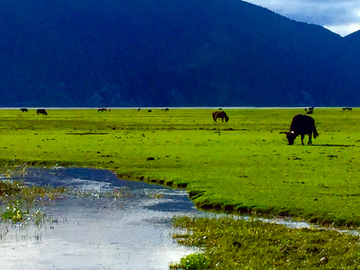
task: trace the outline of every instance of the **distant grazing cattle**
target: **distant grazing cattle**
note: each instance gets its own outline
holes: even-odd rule
[[[151,108],[149,111],[148,109],[148,112],[152,112]]]
[[[305,108],[306,114],[313,114],[314,107],[308,107],[310,108]]]
[[[169,108],[165,108],[165,111],[169,111]]]
[[[100,108],[99,107],[98,112],[103,112],[108,110],[105,108]]]
[[[293,117],[289,132],[280,132],[280,134],[285,133],[289,144],[289,145],[293,145],[295,138],[299,135],[301,135],[301,142],[303,146],[305,142],[303,142],[305,135],[309,135],[309,139],[308,144],[312,144],[312,133],[315,139],[319,135],[316,129],[315,125],[315,121],[311,116],[299,114],[294,117]]]
[[[37,112],[37,115],[41,114],[48,115],[46,110],[44,109],[37,109],[36,114]]]
[[[215,122],[216,122],[218,118],[221,118],[223,123],[224,119],[225,119],[225,122],[228,122],[229,120],[229,118],[224,111],[216,111],[212,113],[212,116]]]
[[[344,110],[352,111],[352,108],[350,107],[345,107],[341,109]]]
[[[28,109],[26,108],[21,108],[20,111],[24,112],[28,112]]]
[[[137,111],[140,111],[140,108],[138,108]]]

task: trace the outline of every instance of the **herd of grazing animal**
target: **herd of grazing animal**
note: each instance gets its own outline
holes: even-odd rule
[[[297,114],[299,115],[294,116],[291,123],[290,127],[290,131],[286,132],[280,132],[280,134],[285,134],[289,145],[293,145],[296,137],[300,135],[301,137],[301,144],[304,145],[304,139],[305,135],[309,136],[308,144],[312,144],[312,137],[317,138],[319,134],[316,129],[315,120],[310,116],[301,114]],[[213,120],[216,122],[218,118],[222,118],[222,122],[228,122],[229,118],[225,112],[221,108],[212,113]],[[313,114],[314,107],[311,107],[307,109],[306,108],[307,114]]]
[[[161,109],[161,111],[165,111],[165,112],[170,110],[168,109],[170,108],[164,108],[166,109]],[[152,109],[148,109],[147,113],[148,112],[152,112]],[[141,109],[142,108],[138,108],[137,111],[140,111]]]
[[[293,145],[295,140],[297,136],[301,135],[301,144],[304,145],[304,139],[305,135],[309,136],[308,144],[312,144],[312,137],[317,138],[319,135],[316,128],[315,124],[315,120],[310,116],[305,114],[299,114],[294,116],[291,123],[290,127],[290,131],[286,132],[280,132],[280,134],[285,134],[289,145]],[[212,115],[214,121],[216,122],[219,117],[223,121],[228,122],[229,118],[225,112],[221,109],[213,112]],[[307,111],[307,114],[312,114],[314,107],[310,107]]]
[[[46,110],[44,109],[37,109],[36,112],[37,115],[41,114],[46,115],[48,115]],[[20,108],[20,111],[23,112],[28,112],[28,109],[26,108]]]
[[[308,144],[312,144],[312,137],[316,139],[319,135],[315,125],[315,120],[311,116],[307,115],[308,114],[313,114],[314,107],[308,107],[310,108],[305,108],[306,114],[304,114],[299,114],[293,117],[290,127],[290,130],[285,132],[280,132],[280,134],[285,134],[289,145],[293,145],[296,137],[300,135],[301,139],[301,144],[304,145],[304,139],[306,134],[309,137]],[[228,122],[229,118],[225,112],[220,108],[212,113],[212,119],[216,122],[218,118],[221,118],[222,122]],[[36,111],[37,115],[42,114],[47,116],[48,114],[45,109],[37,109]],[[102,108],[97,109],[98,112],[110,111],[110,109]],[[350,107],[345,107],[341,109],[350,111],[353,109]],[[24,112],[28,112],[28,108],[21,108],[20,111]],[[169,108],[166,108],[162,111],[169,111]],[[140,111],[139,107],[136,111]],[[147,112],[151,112],[150,108]]]

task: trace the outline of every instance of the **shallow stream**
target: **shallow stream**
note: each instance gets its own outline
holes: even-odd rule
[[[52,217],[52,221],[47,221],[39,227],[32,225],[28,226],[0,224],[1,239],[0,244],[0,269],[130,269],[135,270],[168,269],[171,262],[178,262],[180,258],[195,251],[179,245],[172,238],[171,218],[175,215],[202,215],[188,198],[186,191],[166,188],[161,186],[132,181],[120,180],[111,171],[81,168],[40,169],[30,168],[22,179],[29,184],[57,186],[70,186],[82,191],[89,196],[75,196],[54,201],[51,205],[46,206],[41,210]],[[125,196],[118,198],[98,197],[100,193],[123,188]]]

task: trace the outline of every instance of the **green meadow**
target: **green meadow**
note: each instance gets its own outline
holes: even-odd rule
[[[121,178],[137,179],[169,185],[186,187],[197,206],[207,209],[214,209],[296,217],[315,222],[339,225],[360,225],[360,185],[359,181],[360,111],[345,111],[335,109],[316,109],[313,115],[320,136],[313,140],[313,145],[300,145],[300,138],[296,138],[294,146],[289,146],[282,131],[288,131],[292,117],[298,113],[303,113],[303,109],[231,109],[225,110],[230,118],[229,123],[214,122],[211,116],[212,109],[175,109],[168,111],[153,109],[151,113],[146,110],[114,109],[109,112],[99,112],[95,110],[48,110],[49,116],[37,115],[33,109],[26,113],[15,110],[2,110],[0,120],[0,158],[3,163],[26,162],[30,165],[76,165],[110,169],[117,173]]]
[[[315,108],[313,116],[319,135],[311,145],[301,145],[299,136],[293,145],[289,146],[284,134],[278,134],[282,131],[288,131],[293,116],[305,110],[300,109],[225,109],[230,119],[228,123],[214,122],[211,115],[214,109],[171,109],[167,111],[153,108],[151,113],[146,109],[113,109],[109,112],[99,112],[95,109],[48,110],[48,116],[38,115],[31,109],[26,113],[15,110],[2,110],[0,117],[0,160],[3,165],[13,165],[25,163],[30,166],[79,166],[109,169],[117,173],[119,178],[144,181],[182,188],[186,188],[195,204],[202,209],[267,216],[291,217],[296,220],[304,220],[314,223],[338,227],[356,227],[360,225],[360,181],[359,177],[360,145],[360,110],[343,111],[339,108]]]

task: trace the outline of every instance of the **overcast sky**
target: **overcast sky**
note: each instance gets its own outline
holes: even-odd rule
[[[264,7],[284,16],[297,21],[305,22],[320,25],[342,36],[345,36],[360,29],[360,0],[247,0],[245,1],[256,5]]]

